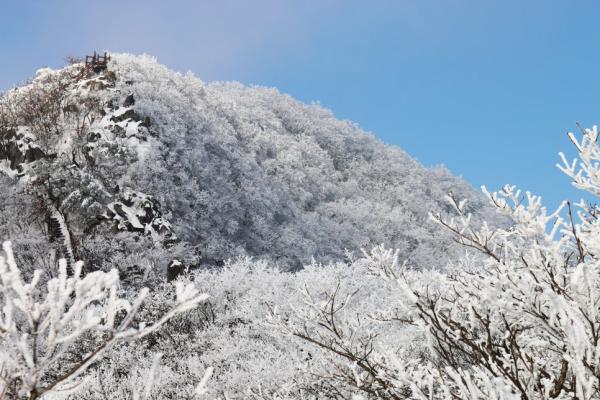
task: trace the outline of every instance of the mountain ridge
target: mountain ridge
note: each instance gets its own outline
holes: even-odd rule
[[[472,200],[471,211],[494,221],[493,214],[476,191],[444,168],[425,168],[398,147],[388,146],[350,121],[341,121],[318,105],[305,105],[274,89],[222,82],[206,84],[192,75],[173,72],[146,55],[113,54],[106,70],[82,77],[80,63],[57,70],[41,69],[31,83],[6,93],[0,102],[0,170],[11,183],[21,187],[29,202],[50,202],[67,216],[77,256],[93,264],[98,257],[95,247],[105,234],[118,243],[107,244],[109,254],[124,246],[135,248],[138,256],[154,258],[150,263],[164,269],[176,257],[188,265],[217,265],[230,258],[250,256],[272,260],[285,269],[296,269],[313,260],[327,262],[347,258],[347,252],[380,244],[401,249],[402,257],[420,268],[443,268],[447,257],[460,251],[446,234],[428,222],[428,212],[448,208],[443,199],[447,191]]]

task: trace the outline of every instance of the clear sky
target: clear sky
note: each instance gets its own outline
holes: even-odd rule
[[[181,72],[191,70],[204,81],[229,80],[275,87],[305,102],[317,101],[343,119],[350,119],[390,144],[398,145],[426,165],[442,164],[474,185],[497,188],[508,182],[542,195],[550,207],[556,205],[563,197],[578,198],[580,193],[571,189],[568,180],[554,166],[559,150],[572,152],[565,134],[579,123],[585,126],[600,124],[600,1],[537,1],[315,0],[311,1],[243,0],[198,1],[124,0],[65,1],[0,0],[0,90],[5,90],[31,76],[39,66],[61,67],[65,56],[90,54],[94,49],[155,55],[161,63]]]

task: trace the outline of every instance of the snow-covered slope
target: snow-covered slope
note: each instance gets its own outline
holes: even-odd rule
[[[165,268],[170,258],[178,257],[188,264],[219,264],[223,260],[245,255],[276,260],[283,268],[296,268],[311,260],[326,261],[344,258],[351,251],[381,243],[401,249],[401,257],[420,267],[440,267],[457,250],[448,236],[428,221],[428,212],[445,208],[444,195],[449,192],[472,199],[471,208],[476,214],[489,213],[481,198],[469,185],[443,168],[426,169],[399,148],[388,146],[350,122],[337,120],[330,112],[316,105],[305,105],[273,89],[230,83],[205,84],[191,74],[183,75],[167,69],[148,56],[113,54],[107,70],[88,76],[81,73],[81,65],[71,65],[59,71],[41,70],[31,83],[6,94],[0,102],[0,173],[12,178],[0,180],[0,185],[19,187],[10,197],[21,208],[32,207],[40,216],[54,207],[65,215],[76,255],[92,264],[118,250],[150,255]],[[7,221],[14,217],[6,199],[1,234],[8,235]],[[132,267],[142,264],[138,256]]]

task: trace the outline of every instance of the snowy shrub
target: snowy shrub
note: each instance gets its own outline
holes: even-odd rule
[[[67,391],[77,387],[81,375],[106,352],[117,343],[139,339],[155,331],[177,314],[192,309],[207,298],[190,285],[179,283],[176,287],[176,303],[155,322],[148,323],[137,320],[138,311],[148,294],[148,289],[143,289],[132,303],[117,295],[119,279],[117,271],[95,272],[82,276],[82,263],[76,263],[72,277],[68,275],[65,261],[61,260],[58,276],[49,280],[44,288],[40,286],[41,271],[35,271],[30,281],[25,281],[15,261],[10,243],[6,241],[3,246],[5,255],[0,258],[0,388],[1,398],[21,398],[36,399],[57,391]]]
[[[156,384],[150,392],[150,399],[177,398],[191,398],[195,392],[194,383],[200,381],[207,367],[214,367],[213,376],[206,390],[206,399],[303,399],[324,398],[331,385],[329,380],[316,375],[317,371],[329,369],[329,358],[311,348],[310,344],[294,341],[271,324],[268,317],[272,308],[289,311],[303,304],[305,286],[319,292],[325,292],[339,283],[349,290],[357,291],[366,297],[352,305],[354,314],[365,315],[375,312],[379,306],[376,300],[391,296],[394,286],[382,283],[378,277],[367,275],[369,265],[362,258],[352,262],[326,265],[312,264],[295,273],[282,272],[263,261],[255,261],[245,258],[228,263],[219,269],[197,271],[179,280],[183,282],[192,279],[198,291],[209,293],[210,299],[184,316],[176,317],[167,325],[137,342],[118,345],[108,355],[110,359],[90,371],[85,387],[72,395],[71,399],[84,400],[98,400],[108,398],[129,399],[136,382],[142,380],[152,365],[155,352],[163,353],[155,378]],[[151,319],[168,309],[172,301],[172,283],[164,283],[154,287],[141,314],[143,318]],[[349,394],[347,390],[340,388],[341,393]]]

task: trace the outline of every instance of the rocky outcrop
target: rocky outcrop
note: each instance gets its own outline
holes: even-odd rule
[[[25,99],[31,101],[36,110],[44,105],[35,103],[47,98],[49,89],[60,101],[48,103],[57,106],[54,123],[57,129],[50,135],[42,136],[34,120],[22,106],[14,116],[10,107],[3,107],[4,103],[0,102],[0,175],[11,177],[19,185],[23,185],[27,193],[35,196],[35,214],[45,217],[44,231],[57,257],[66,260],[69,275],[73,272],[76,257],[87,257],[93,260],[85,267],[92,271],[99,266],[92,261],[97,257],[84,240],[99,234],[106,234],[106,229],[95,229],[100,226],[112,228],[113,234],[124,230],[133,235],[117,235],[139,239],[142,235],[152,239],[156,248],[169,254],[176,251],[171,247],[179,241],[170,223],[163,217],[159,202],[153,197],[129,188],[125,190],[119,187],[119,177],[134,163],[142,163],[157,143],[158,127],[152,127],[151,119],[136,108],[136,96],[127,88],[117,87],[115,72],[108,70],[78,75],[76,66],[65,72],[43,69],[31,84],[0,97],[7,104],[21,104]],[[143,281],[148,271],[139,265],[128,265],[120,272],[135,285]],[[185,271],[184,265],[173,260],[170,279]]]
[[[167,282],[170,282],[175,280],[186,271],[187,268],[185,266],[182,262],[177,259],[174,259],[168,264],[167,269]]]
[[[126,99],[123,106],[114,111],[114,112],[110,118],[110,121],[115,123],[128,122],[134,122],[138,123],[137,126],[142,127],[148,128],[151,124],[149,117],[143,117],[137,112],[129,106],[124,104],[131,104]]]
[[[34,142],[34,138],[26,128],[19,128],[18,130],[12,129],[0,129],[0,160],[8,160],[10,168],[18,171],[22,170],[21,164],[36,161],[47,157],[44,151]]]
[[[126,107],[130,107],[134,105],[135,103],[134,95],[133,94],[129,94],[125,99],[123,103],[123,106]]]
[[[133,190],[127,189],[119,196],[118,200],[111,203],[107,206],[107,210],[100,218],[103,220],[112,221],[118,230],[134,232],[139,232],[149,236],[154,240],[168,246],[177,242],[178,238],[174,233],[171,225],[167,220],[163,218],[160,209],[160,204],[154,197]]]

